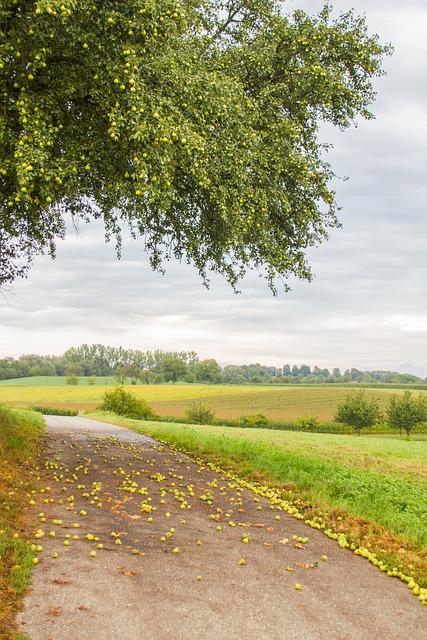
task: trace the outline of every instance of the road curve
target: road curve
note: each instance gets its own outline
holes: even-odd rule
[[[42,538],[36,540],[44,546],[18,621],[21,629],[34,640],[252,640],[408,640],[427,640],[427,611],[401,582],[388,578],[363,559],[343,549],[324,535],[285,514],[221,474],[199,465],[183,455],[124,428],[81,418],[46,417],[45,465],[41,473],[42,492],[36,495],[36,506]],[[293,540],[293,536],[308,538],[308,542]]]

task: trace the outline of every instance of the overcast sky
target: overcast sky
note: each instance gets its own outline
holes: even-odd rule
[[[57,259],[38,258],[28,280],[17,283],[4,300],[0,300],[0,357],[25,353],[61,353],[69,346],[94,342],[146,349],[196,350],[202,357],[215,357],[222,363],[262,362],[266,364],[305,363],[312,365],[407,370],[427,376],[427,229],[426,218],[427,186],[427,85],[427,2],[423,0],[338,0],[333,4],[341,11],[352,7],[367,14],[370,29],[395,45],[395,55],[386,61],[388,76],[376,82],[379,95],[374,110],[378,119],[343,133],[327,132],[335,147],[329,156],[337,174],[352,178],[336,185],[342,212],[343,228],[333,233],[327,243],[309,253],[315,276],[313,283],[292,282],[292,291],[273,299],[263,282],[253,275],[241,285],[242,293],[236,296],[221,279],[213,279],[210,290],[205,291],[194,269],[171,263],[165,277],[151,272],[138,243],[126,244],[121,261],[117,263],[113,246],[104,244],[102,228],[87,226],[58,244]],[[294,0],[288,5],[317,12],[323,2]]]

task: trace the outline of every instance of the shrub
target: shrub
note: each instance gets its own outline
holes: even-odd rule
[[[361,429],[370,427],[380,421],[381,417],[378,400],[374,399],[368,399],[365,394],[365,390],[360,390],[347,395],[343,403],[339,404],[335,420],[353,427],[357,434],[360,435]]]
[[[90,377],[89,375],[87,379],[88,385],[94,385],[96,381],[95,376],[91,375]]]
[[[212,424],[215,418],[215,412],[208,407],[200,402],[192,402],[185,412],[185,416],[191,423],[202,424]]]
[[[302,431],[315,432],[319,431],[320,425],[318,418],[311,416],[306,416],[294,421],[297,428]]]
[[[79,384],[79,380],[76,375],[68,375],[66,378],[66,384],[69,385],[77,385]]]
[[[44,415],[70,416],[77,416],[79,412],[77,409],[63,408],[53,407],[35,406],[31,409]]]
[[[265,428],[269,426],[269,419],[263,414],[252,414],[254,415],[242,416],[240,420],[240,426],[244,427],[261,428]]]
[[[132,393],[128,392],[121,387],[117,387],[113,391],[104,393],[103,402],[100,408],[129,418],[146,420],[151,418],[155,415],[152,409],[145,400],[136,398]]]

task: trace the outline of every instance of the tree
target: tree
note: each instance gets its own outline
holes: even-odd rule
[[[374,398],[368,399],[364,390],[360,390],[347,395],[344,402],[338,406],[335,420],[353,427],[357,434],[360,435],[361,429],[371,427],[381,419],[381,415],[378,400]]]
[[[117,381],[120,385],[124,385],[126,383],[127,375],[127,368],[124,366],[118,366],[115,371],[115,377]]]
[[[159,375],[149,370],[141,370],[139,373],[139,378],[141,382],[146,384],[155,383]]]
[[[222,374],[221,368],[215,359],[207,359],[199,362],[195,366],[196,377],[198,381],[202,382],[211,383],[215,384],[220,382]]]
[[[165,356],[162,363],[162,368],[161,373],[165,381],[167,382],[171,381],[175,383],[179,379],[184,377],[187,371],[188,366],[184,360],[180,357],[176,355],[171,354]]]
[[[65,375],[69,377],[72,376],[79,377],[77,376],[82,376],[83,372],[81,366],[78,364],[71,364],[66,366],[65,371]]]
[[[130,364],[124,367],[124,368],[126,376],[130,378],[132,386],[133,385],[135,385],[140,377],[140,371],[139,367],[135,364]]]
[[[387,418],[390,425],[397,428],[401,431],[404,430],[409,438],[411,431],[419,425],[427,420],[427,406],[426,399],[423,395],[419,394],[417,398],[414,398],[412,393],[406,390],[402,396],[393,395],[390,399],[386,411]]]
[[[299,370],[299,375],[303,377],[307,377],[311,375],[311,370],[310,366],[306,365],[301,365],[300,369]]]
[[[372,118],[369,108],[375,96],[371,79],[382,74],[382,60],[391,50],[368,32],[364,18],[349,12],[334,19],[329,5],[313,18],[300,10],[285,16],[278,0],[207,0],[183,3],[176,0],[153,1],[71,0],[0,0],[0,286],[23,274],[36,254],[55,251],[56,238],[64,236],[67,216],[80,220],[104,219],[107,239],[115,238],[119,254],[122,227],[141,237],[154,269],[159,269],[172,256],[194,264],[205,282],[210,269],[223,275],[234,286],[250,267],[261,272],[274,290],[274,282],[290,275],[311,279],[304,250],[326,239],[329,229],[338,225],[335,195],[329,185],[334,172],[324,158],[325,145],[319,141],[319,126],[323,121],[344,129],[361,117]]]

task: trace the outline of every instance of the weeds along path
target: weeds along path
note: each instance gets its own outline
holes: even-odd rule
[[[85,419],[48,417],[45,441],[45,463],[40,472],[41,490],[35,498],[39,524],[33,538],[42,548],[19,620],[20,629],[34,640],[100,639],[105,640],[207,640],[261,640],[375,640],[382,638],[425,640],[426,611],[400,582],[394,581],[360,558],[341,548],[317,531],[287,515],[228,477],[127,429]]]

